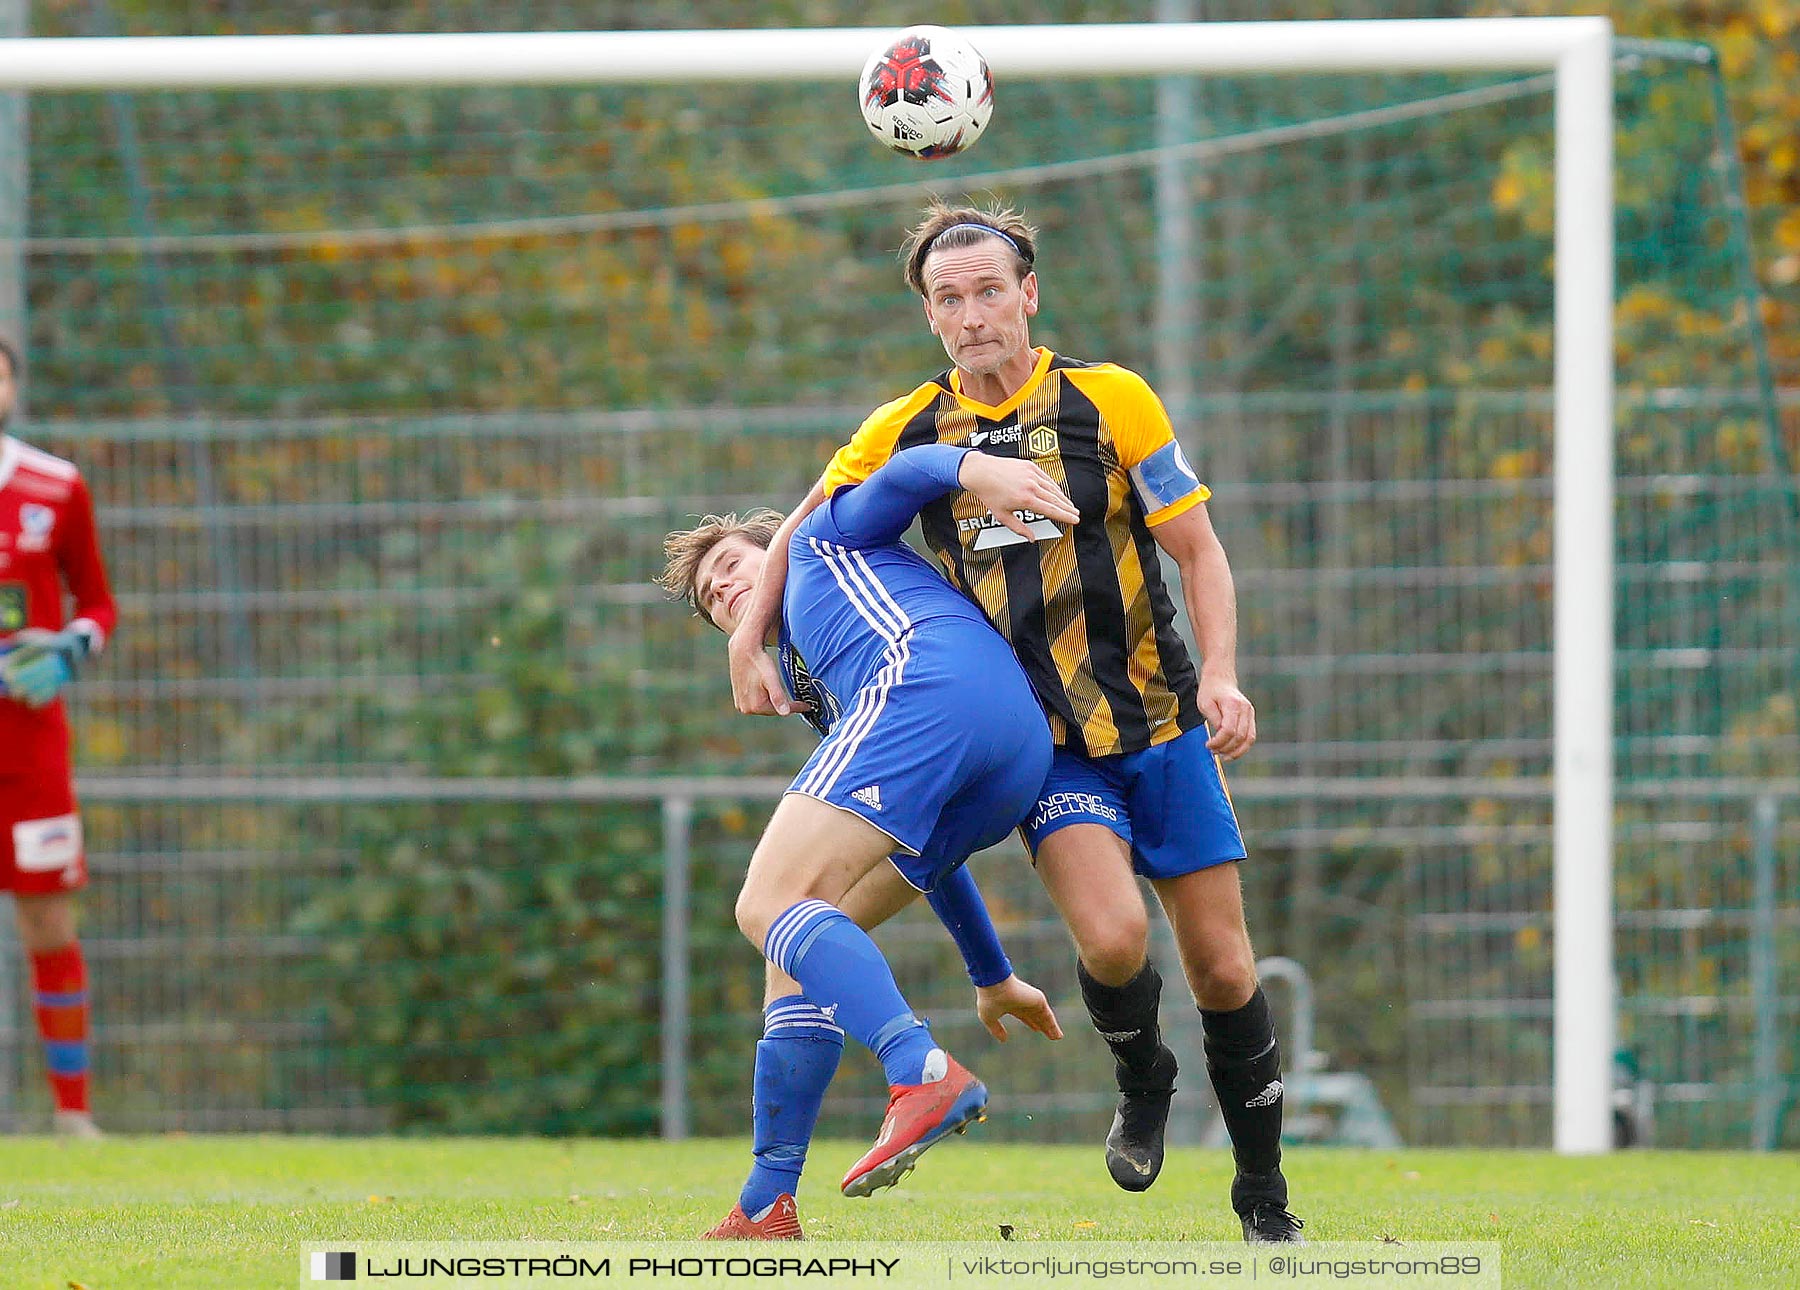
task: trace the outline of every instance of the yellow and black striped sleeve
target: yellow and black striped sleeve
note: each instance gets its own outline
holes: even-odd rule
[[[1149,526],[1156,526],[1211,498],[1210,490],[1200,482],[1175,437],[1167,412],[1150,385],[1137,373],[1111,363],[1070,370],[1064,375],[1104,411],[1121,467],[1127,470]]]
[[[941,388],[933,383],[918,388],[909,395],[878,407],[863,422],[848,443],[838,449],[827,466],[822,479],[823,492],[829,497],[840,487],[865,481],[891,457],[900,434],[914,417],[942,394]]]

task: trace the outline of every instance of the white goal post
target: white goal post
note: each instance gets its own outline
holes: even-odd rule
[[[1563,1153],[1605,1152],[1612,1142],[1611,1082],[1616,1025],[1612,911],[1613,729],[1613,364],[1612,27],[1604,17],[1314,22],[1000,26],[964,28],[1003,84],[1009,77],[1423,71],[1549,71],[1555,82],[1554,459],[1554,1145]],[[891,29],[772,30],[52,39],[0,39],[0,90],[77,91],[309,87],[764,81],[830,81],[851,111],[851,88],[866,56]]]

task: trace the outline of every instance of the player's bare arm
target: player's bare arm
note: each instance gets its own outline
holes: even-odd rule
[[[1236,658],[1237,624],[1235,589],[1227,556],[1210,521],[1206,505],[1201,503],[1151,529],[1158,543],[1177,562],[1184,599],[1202,657],[1198,688],[1198,704],[1212,730],[1207,746],[1226,760],[1235,760],[1249,750],[1256,740],[1255,708],[1239,687]]]
[[[773,538],[763,563],[761,576],[728,643],[728,658],[734,703],[740,713],[759,715],[789,715],[801,708],[787,696],[779,670],[765,649],[769,634],[779,619],[786,581],[788,544],[799,524],[825,500],[822,485],[816,481],[807,495],[789,515]]]

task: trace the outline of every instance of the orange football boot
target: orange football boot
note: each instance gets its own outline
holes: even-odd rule
[[[892,1186],[913,1169],[918,1159],[928,1148],[952,1133],[965,1133],[969,1125],[985,1119],[988,1091],[979,1079],[946,1053],[947,1069],[943,1077],[931,1083],[890,1086],[890,1102],[879,1134],[872,1149],[852,1167],[840,1186],[844,1196],[863,1197],[880,1188]]]
[[[740,1204],[735,1204],[725,1219],[703,1235],[704,1240],[802,1240],[803,1235],[797,1212],[796,1200],[792,1194],[781,1194],[758,1220],[752,1220],[744,1212]]]

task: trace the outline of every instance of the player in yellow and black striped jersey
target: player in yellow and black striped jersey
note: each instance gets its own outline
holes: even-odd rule
[[[1094,756],[1136,752],[1202,727],[1195,670],[1175,625],[1175,607],[1165,583],[1152,526],[1174,518],[1211,496],[1191,473],[1160,402],[1141,376],[1112,364],[1087,364],[1039,350],[1028,382],[998,407],[963,396],[955,368],[873,413],[824,473],[825,492],[865,479],[895,452],[931,441],[1033,460],[1061,485],[1085,517],[1104,517],[1064,532],[1042,517],[1025,516],[1041,539],[1031,544],[1001,524],[972,495],[961,491],[929,505],[921,515],[924,538],[953,584],[970,596],[1012,644],[1047,709],[1057,744]]]
[[[1165,411],[1146,381],[1120,366],[1077,362],[1031,345],[1029,321],[1039,309],[1035,230],[1015,213],[932,203],[903,248],[907,279],[954,367],[871,414],[778,533],[769,555],[777,563],[795,526],[829,495],[859,483],[897,451],[932,441],[1035,460],[1072,500],[1081,518],[1070,528],[1015,510],[1033,536],[1016,536],[967,495],[955,494],[922,514],[924,536],[948,576],[1010,641],[1051,720],[1059,746],[1035,811],[1022,828],[1039,874],[1077,944],[1079,982],[1091,1020],[1113,1052],[1121,1099],[1105,1145],[1108,1170],[1121,1188],[1139,1192],[1156,1181],[1178,1065],[1158,1030],[1161,979],[1148,957],[1148,914],[1133,874],[1149,878],[1167,914],[1202,1022],[1208,1070],[1237,1160],[1231,1198],[1246,1241],[1299,1241],[1301,1222],[1290,1213],[1280,1150],[1283,1084],[1273,1016],[1256,976],[1237,867],[1247,854],[1218,762],[1242,755],[1255,742],[1255,712],[1236,680],[1236,599],[1228,561],[1207,514],[1208,493],[1183,455]],[[760,644],[780,605],[781,570],[766,562],[756,595],[730,645],[734,694],[743,711],[781,711],[779,681]],[[1162,554],[1172,557],[1201,660],[1198,671],[1174,625],[1174,594],[1160,571]]]

